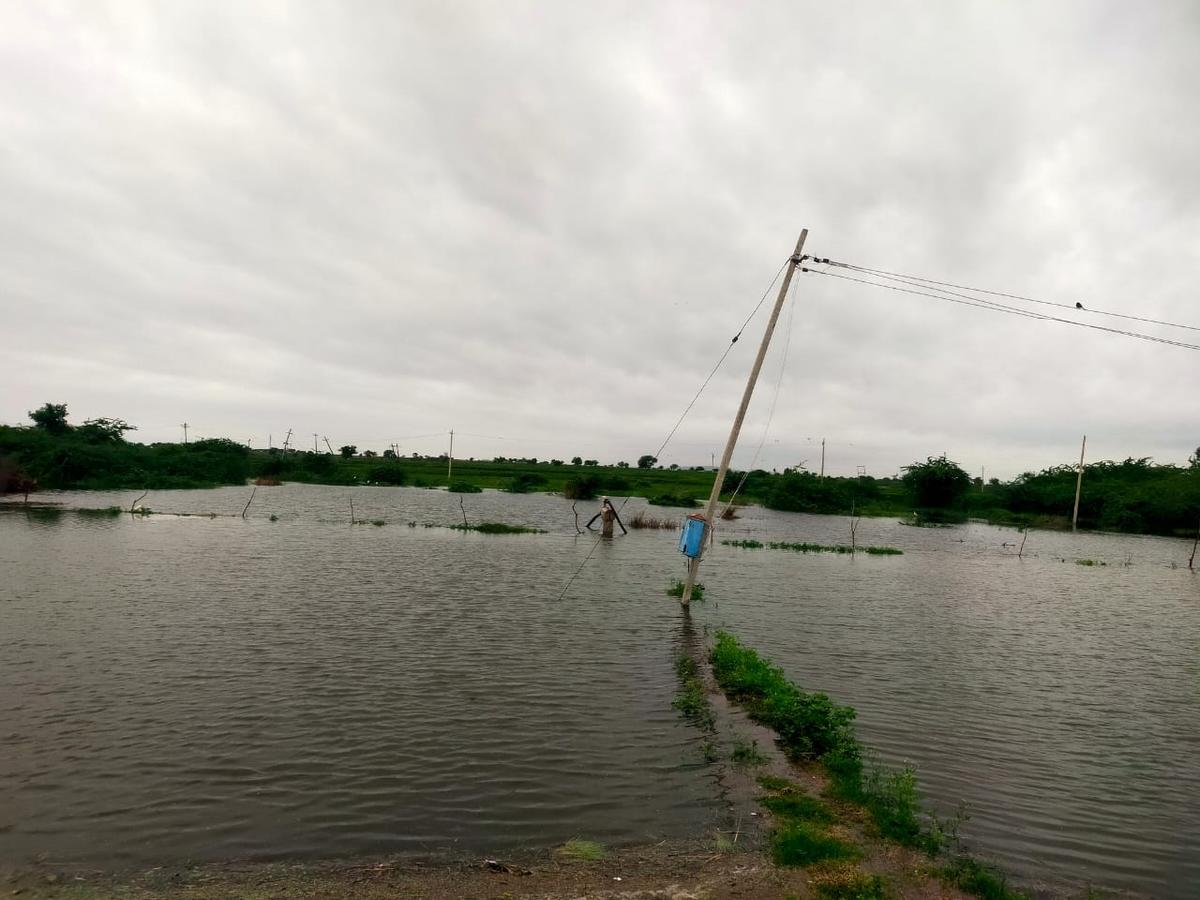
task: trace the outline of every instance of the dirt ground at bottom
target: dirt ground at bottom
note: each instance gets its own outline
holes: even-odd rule
[[[0,874],[0,897],[96,900],[103,898],[202,900],[293,898],[400,898],[416,900],[608,900],[731,900],[805,898],[814,897],[814,870],[777,868],[765,853],[754,849],[717,851],[699,844],[668,843],[612,851],[604,860],[588,861],[542,856],[530,859],[425,863],[387,859],[355,862],[220,864],[191,867],[166,867],[125,875],[78,872],[65,874],[34,869]],[[928,878],[911,859],[896,858],[890,866],[894,896],[916,898],[957,898],[963,895]]]

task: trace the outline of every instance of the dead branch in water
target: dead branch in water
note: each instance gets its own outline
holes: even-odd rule
[[[244,520],[246,518],[246,514],[254,498],[257,489],[257,485],[255,485],[249,498],[243,510],[241,516]]]
[[[130,512],[133,513],[136,511],[137,506],[148,494],[148,489],[132,503],[130,508]]]

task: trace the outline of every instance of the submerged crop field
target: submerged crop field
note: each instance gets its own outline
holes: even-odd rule
[[[918,845],[925,840],[897,810],[901,799],[947,822],[967,803],[961,836],[973,862],[953,863],[964,880],[998,868],[1016,891],[1033,879],[1070,898],[1092,885],[1183,898],[1200,877],[1184,838],[1198,821],[1185,799],[1200,786],[1182,738],[1199,725],[1185,672],[1200,634],[1184,540],[1002,530],[981,524],[917,530],[887,519],[861,520],[860,544],[904,551],[877,558],[834,552],[769,552],[770,545],[838,546],[848,520],[741,507],[704,562],[705,599],[685,615],[667,589],[683,572],[674,532],[640,528],[607,540],[576,532],[575,515],[595,507],[554,495],[286,484],[252,489],[36,494],[0,514],[0,677],[13,688],[0,697],[0,713],[16,739],[0,760],[0,866],[42,856],[85,867],[122,857],[147,870],[171,860],[293,859],[455,849],[504,861],[524,847],[604,846],[605,859],[571,864],[609,866],[627,848],[684,840],[724,855],[750,839],[714,779],[757,778],[775,751],[773,737],[725,725],[700,664],[722,628],[798,686],[749,699],[745,686],[730,693],[776,731],[797,759],[827,755],[820,738],[772,717],[775,706],[834,712],[851,706],[863,767],[854,802],[882,793],[887,816],[870,828]],[[850,801],[778,786],[765,790],[761,807],[782,823],[778,859],[798,861],[832,838],[872,853],[869,834],[831,832],[818,807]],[[873,887],[851,855],[798,868],[804,878]],[[1101,709],[1114,701],[1142,710],[1162,726],[1136,741]],[[915,779],[872,776],[876,759],[890,773],[915,765]],[[496,522],[513,537],[453,529]],[[622,515],[665,515],[634,499]],[[1145,629],[1155,629],[1156,659],[1144,659]],[[1061,723],[1072,717],[1086,722],[1087,741]],[[59,563],[50,566],[40,549],[53,541]],[[1011,721],[1037,722],[1036,730],[1011,730]],[[1139,767],[1113,767],[1134,753]],[[1185,827],[1161,828],[1164,813]],[[762,544],[752,552],[724,540]]]

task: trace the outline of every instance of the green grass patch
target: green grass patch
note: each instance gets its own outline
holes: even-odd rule
[[[745,705],[753,718],[775,730],[785,751],[795,759],[808,760],[818,759],[835,750],[861,755],[851,726],[856,712],[850,707],[835,705],[826,694],[804,692],[787,680],[780,668],[741,644],[728,632],[718,630],[711,656],[714,674],[718,683],[732,697]]]
[[[516,526],[503,523],[486,522],[475,525],[452,525],[447,527],[455,530],[480,532],[484,534],[542,534],[547,533],[542,529],[529,526]]]
[[[604,845],[597,842],[579,839],[573,839],[568,841],[556,850],[556,854],[564,858],[587,861],[596,861],[603,860],[607,855],[607,851]]]
[[[744,549],[763,549],[766,545],[761,541],[749,539],[743,540],[721,540],[722,545],[732,546]]]
[[[949,884],[984,900],[1028,900],[1027,894],[1008,888],[1006,877],[996,869],[971,857],[961,856],[956,858],[940,872],[942,879]]]
[[[828,807],[818,799],[802,792],[791,792],[763,797],[760,804],[780,819],[796,821],[807,821],[821,823],[830,823],[834,821],[834,816]]]
[[[882,876],[869,874],[852,865],[843,863],[820,867],[813,872],[810,882],[813,886],[816,896],[822,900],[885,900],[888,896],[886,880]]]
[[[1103,561],[1098,561],[1090,559],[1076,559],[1075,564],[1082,566],[1092,567],[1093,566],[1105,566],[1108,564]]]
[[[760,775],[757,780],[758,784],[765,790],[773,792],[785,793],[788,792],[797,792],[802,790],[799,786],[786,779],[771,775]]]
[[[830,776],[830,794],[865,807],[883,836],[932,854],[939,851],[945,836],[938,824],[927,825],[919,803],[915,776],[912,771],[886,772],[877,768],[865,774],[862,748],[853,730],[854,708],[835,704],[826,694],[805,692],[788,680],[779,667],[742,644],[730,633],[718,630],[711,655],[714,676],[726,694],[743,705],[753,719],[775,730],[782,748],[795,760],[821,762]]]
[[[685,586],[685,582],[678,579],[673,579],[666,592],[670,596],[677,598],[682,598]],[[693,589],[691,599],[697,601],[704,601],[704,597],[705,589],[703,583],[695,583]]]
[[[454,493],[481,493],[484,489],[466,480],[456,479],[449,483],[448,491]]]
[[[784,824],[773,832],[771,842],[772,857],[777,866],[804,867],[827,860],[854,859],[860,856],[860,851],[852,844],[831,835],[823,828],[812,822],[797,821]]]

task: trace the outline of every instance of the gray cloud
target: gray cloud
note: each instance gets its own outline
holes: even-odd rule
[[[814,254],[1001,290],[1194,324],[1200,238],[1195,5],[1011,4],[355,4],[120,4],[4,5],[0,14],[0,302],[9,329],[0,367],[0,419],[15,422],[44,400],[68,401],[75,417],[123,415],[145,440],[176,438],[185,418],[203,434],[276,442],[287,429],[377,448],[405,436],[457,429],[462,454],[632,458],[656,448],[807,225]],[[1195,353],[1059,325],[1011,318],[811,275],[799,279],[789,358],[760,465],[814,464],[825,436],[831,471],[889,473],[915,458],[944,451],[970,468],[1002,476],[1070,460],[1084,431],[1095,456],[1150,456],[1179,463],[1198,444]],[[760,313],[666,453],[665,460],[698,465],[721,447],[764,319]],[[785,343],[780,331],[735,462],[748,465],[760,440]],[[441,449],[442,439],[401,441],[407,451]]]

